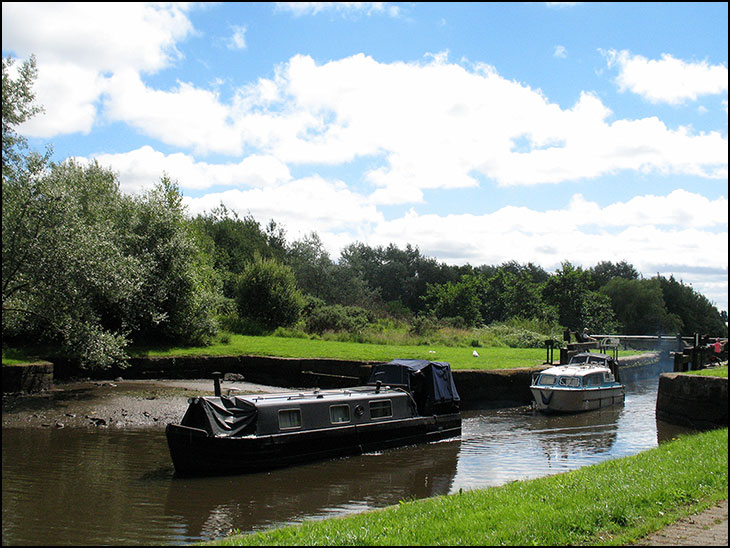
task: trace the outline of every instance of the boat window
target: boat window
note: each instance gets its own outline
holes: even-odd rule
[[[280,429],[286,429],[297,428],[301,427],[301,413],[300,409],[286,409],[284,410],[279,410],[279,423]]]
[[[369,401],[370,413],[371,418],[375,418],[392,417],[392,405],[390,400]]]
[[[580,377],[565,376],[561,376],[559,380],[559,385],[569,387],[580,387]]]
[[[541,375],[539,380],[539,384],[544,385],[554,385],[557,377],[554,375]]]
[[[331,423],[335,424],[346,423],[350,422],[350,410],[349,405],[334,405],[330,407],[330,417]]]
[[[586,375],[584,382],[585,386],[600,386],[603,382],[603,376],[601,372],[596,374]]]

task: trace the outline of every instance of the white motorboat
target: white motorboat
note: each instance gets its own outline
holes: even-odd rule
[[[567,365],[551,367],[533,376],[531,387],[535,408],[543,412],[579,412],[602,408],[623,403],[625,398],[625,390],[619,379],[618,361],[606,354],[583,352],[574,356]]]

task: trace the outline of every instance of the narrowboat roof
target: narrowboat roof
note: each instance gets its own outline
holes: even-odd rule
[[[310,390],[306,391],[233,396],[234,398],[243,400],[250,404],[260,408],[287,405],[294,403],[302,404],[307,403],[320,403],[324,400],[329,402],[357,400],[366,398],[370,399],[374,396],[396,396],[409,397],[405,391],[384,386],[378,390],[373,386],[363,386],[344,389],[316,390]]]

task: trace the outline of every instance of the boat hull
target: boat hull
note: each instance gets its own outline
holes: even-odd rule
[[[205,430],[170,423],[166,429],[166,436],[176,473],[180,475],[206,475],[256,472],[311,461],[359,454],[387,448],[434,441],[459,436],[461,432],[461,418],[459,413],[392,420],[305,431],[292,432],[261,436],[223,437],[210,436]]]
[[[623,386],[595,389],[555,388],[538,387],[532,386],[531,390],[536,408],[543,412],[569,413],[574,412],[580,412],[598,409],[624,403],[625,397],[625,391]]]

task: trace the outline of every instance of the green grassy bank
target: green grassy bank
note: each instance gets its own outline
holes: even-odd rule
[[[685,373],[690,374],[704,376],[712,376],[728,378],[728,366],[727,364],[723,366],[700,370],[696,371],[690,371]]]
[[[426,346],[348,342],[267,336],[230,335],[223,342],[203,347],[173,347],[145,349],[132,352],[132,356],[184,356],[205,355],[210,356],[233,355],[255,355],[300,358],[326,358],[371,361],[389,361],[396,358],[407,359],[424,359],[449,362],[454,369],[465,368],[486,369],[528,367],[542,364],[545,360],[547,350],[538,348],[489,347],[485,348],[447,346],[441,345]],[[480,357],[472,356],[475,349]]]
[[[238,535],[212,542],[207,545],[477,545],[620,545],[629,543],[681,517],[703,509],[728,496],[728,429],[724,428],[679,438],[633,456],[612,460],[566,473],[527,481],[513,482],[503,486],[414,501],[405,501],[396,506],[349,516],[316,521],[254,534]]]

